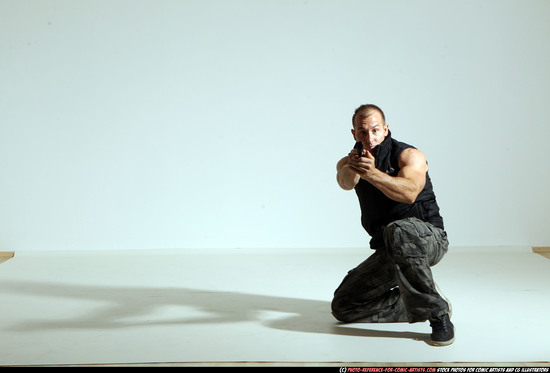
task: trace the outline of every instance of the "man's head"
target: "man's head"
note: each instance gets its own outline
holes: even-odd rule
[[[385,121],[385,116],[382,110],[378,106],[371,104],[366,104],[357,108],[352,118],[353,127],[352,131],[355,141],[361,141],[365,149],[369,150],[372,153],[377,146],[380,145],[387,135],[389,131],[389,126]]]

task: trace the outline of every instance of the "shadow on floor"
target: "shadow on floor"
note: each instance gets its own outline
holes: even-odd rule
[[[377,324],[345,324],[337,323],[330,313],[330,303],[326,301],[313,300],[231,292],[214,291],[185,288],[163,288],[78,285],[62,283],[54,283],[15,281],[1,281],[0,294],[9,292],[27,296],[99,302],[99,305],[90,308],[87,314],[75,314],[73,318],[60,320],[57,316],[54,320],[48,320],[47,308],[42,309],[43,318],[25,321],[9,328],[14,331],[30,331],[65,328],[70,329],[110,329],[152,325],[237,323],[255,321],[266,327],[295,332],[320,333],[358,337],[385,338],[404,338],[427,343],[430,338],[429,334],[412,332],[384,331],[364,328],[364,326]],[[181,317],[169,319],[158,317],[159,309],[168,306],[182,307]],[[47,305],[51,308],[51,300]],[[10,307],[6,304],[2,307]]]

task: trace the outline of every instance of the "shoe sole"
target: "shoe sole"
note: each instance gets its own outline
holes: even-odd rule
[[[454,336],[451,340],[445,341],[437,341],[431,340],[430,339],[429,344],[433,346],[440,347],[451,345],[455,340],[455,338]]]
[[[442,347],[450,345],[455,341],[456,333],[456,329],[453,324],[453,334],[454,334],[452,339],[445,341],[438,341],[430,339],[428,342],[430,345],[438,347]]]

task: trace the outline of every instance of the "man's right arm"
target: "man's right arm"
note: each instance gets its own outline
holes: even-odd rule
[[[360,179],[360,176],[356,172],[352,171],[348,165],[348,157],[346,156],[340,160],[337,164],[337,181],[340,187],[345,190],[352,190],[356,186]]]

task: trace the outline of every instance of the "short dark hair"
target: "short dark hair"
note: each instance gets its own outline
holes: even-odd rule
[[[373,104],[366,104],[362,105],[356,109],[352,118],[352,125],[354,129],[355,127],[355,122],[357,118],[361,118],[362,119],[366,118],[376,111],[379,112],[382,118],[383,122],[384,125],[385,123],[385,116],[383,111],[377,106]]]

